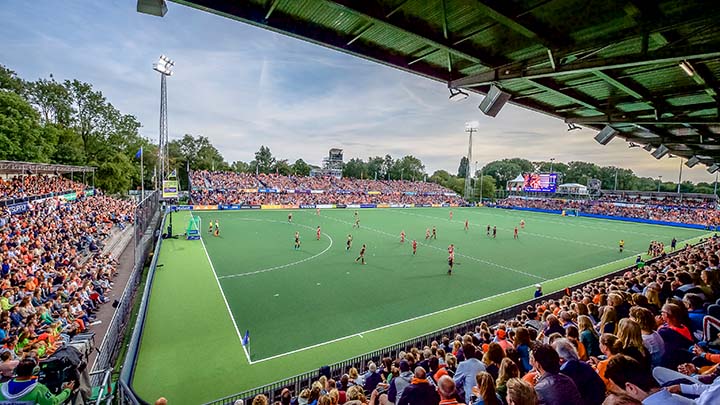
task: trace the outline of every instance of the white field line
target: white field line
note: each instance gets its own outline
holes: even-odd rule
[[[310,257],[301,260],[286,264],[250,272],[244,273],[239,273],[221,276],[218,277],[219,280],[248,276],[268,272],[287,268],[314,259],[324,254],[333,247],[334,240],[326,232],[324,235],[330,240],[330,244],[322,251]],[[243,218],[240,220],[247,220],[271,222],[285,223],[281,221]],[[312,227],[301,224],[294,223],[292,224],[314,230]]]
[[[502,265],[482,259],[479,259],[475,257],[466,255],[460,253],[456,253],[456,256],[462,257],[485,264],[524,275],[544,281],[548,279],[543,277],[506,266]],[[383,231],[366,226],[362,226],[363,229],[367,229],[372,231],[389,237],[395,239],[397,235],[393,235]],[[445,250],[441,248],[424,243],[418,241],[418,244],[438,250],[444,252]],[[352,225],[352,223],[338,219],[327,216],[325,217],[338,222]]]
[[[617,250],[617,248],[609,246],[597,244],[589,242],[584,242],[575,240],[552,236],[547,235],[538,233],[529,232],[525,230],[519,230],[522,234],[560,241],[565,242],[572,243],[605,249],[610,250]],[[432,216],[418,214],[409,212],[399,211],[401,213],[406,215],[410,215],[432,219],[442,221],[444,221],[444,219]],[[451,220],[451,222],[455,222],[459,223],[464,224],[464,221],[458,220]],[[498,230],[502,230],[513,231],[510,229],[497,227]],[[479,229],[483,228],[480,225]]]
[[[207,250],[202,235],[200,239],[207,259],[209,263],[213,273],[215,280],[220,291],[227,310],[236,332],[240,343],[243,348],[244,352],[249,364],[252,364],[249,353],[246,347],[242,343],[242,336],[238,328],[237,323],[231,310],[219,280],[213,264],[211,260]]]

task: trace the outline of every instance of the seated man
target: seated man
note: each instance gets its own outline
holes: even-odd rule
[[[38,370],[38,366],[35,360],[30,357],[21,361],[15,369],[15,373],[16,377],[5,383],[0,386],[0,403],[17,403],[47,405],[54,405],[63,403],[71,396],[74,383],[72,382],[63,384],[63,389],[61,393],[54,396],[44,384],[39,383],[35,375]]]

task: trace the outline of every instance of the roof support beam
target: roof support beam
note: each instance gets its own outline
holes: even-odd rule
[[[639,100],[645,99],[645,97],[625,84],[622,83],[616,79],[615,79],[606,73],[598,70],[592,72],[595,76],[603,80],[626,93]]]
[[[281,0],[272,0],[267,12],[265,16],[265,20],[268,20],[280,1]]]
[[[580,125],[584,125],[593,124],[597,125],[618,124],[658,125],[681,125],[685,124],[694,125],[716,125],[720,124],[720,118],[694,118],[690,117],[682,118],[670,118],[657,120],[653,119],[633,117],[608,117],[606,114],[594,117],[586,117],[566,118],[564,122]]]
[[[390,19],[385,16],[388,14],[378,8],[373,6],[372,2],[359,2],[348,0],[324,0],[325,3],[340,10],[354,14],[371,22],[385,26],[416,38],[435,48],[449,52],[459,58],[468,60],[478,64],[489,66],[499,66],[506,62],[504,59],[500,59],[489,54],[485,51],[473,46],[465,46],[459,47],[453,44],[448,40],[438,36],[430,30],[423,30],[422,27],[407,21],[396,19]]]
[[[528,82],[537,87],[560,96],[564,97],[573,102],[594,110],[600,111],[601,109],[596,103],[597,101],[572,89],[560,89],[557,83],[550,79],[544,79],[528,80]]]
[[[552,35],[546,35],[552,31],[547,27],[541,27],[536,23],[522,23],[512,14],[516,14],[509,11],[502,10],[495,5],[491,6],[484,0],[477,0],[477,6],[481,12],[502,25],[528,38],[539,42],[549,49],[557,48],[561,46],[568,46],[570,41],[558,34]],[[512,2],[502,2],[502,4],[509,4]]]
[[[451,87],[469,87],[495,83],[519,78],[532,79],[554,77],[570,74],[587,73],[612,69],[620,69],[654,64],[671,63],[687,60],[707,59],[720,57],[720,50],[700,47],[665,51],[661,51],[646,55],[642,55],[572,62],[565,65],[560,65],[554,70],[548,67],[532,68],[526,68],[524,63],[516,63],[508,67],[498,68],[491,71],[472,75],[452,81]]]

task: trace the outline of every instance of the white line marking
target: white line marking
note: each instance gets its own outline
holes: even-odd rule
[[[231,310],[219,280],[213,264],[211,260],[207,250],[202,235],[200,239],[207,259],[212,271],[218,287],[220,291],[227,310],[236,332],[240,343],[243,348],[244,352],[249,364],[252,364],[249,353],[246,347],[242,343],[242,336],[238,328],[237,323]],[[192,218],[192,212],[191,215]]]
[[[544,281],[548,279],[540,276],[516,269],[489,261],[471,256],[465,255],[460,253],[456,253],[456,256],[462,257],[495,267],[505,270],[511,271]],[[392,235],[386,232],[372,228],[373,227],[364,226],[363,228],[389,237],[395,239],[397,235]],[[445,250],[441,248],[420,242],[417,244],[428,247],[444,252]],[[328,216],[327,218],[331,219],[338,222],[347,224],[351,224],[353,223],[344,221],[334,218]]]
[[[272,267],[255,271],[245,273],[241,273],[226,275],[218,277],[218,279],[228,279],[232,278],[248,276],[272,271],[278,270],[290,267],[307,261],[312,260],[324,254],[332,248],[334,242],[332,238],[326,233],[323,234],[330,240],[330,244],[322,251],[310,257],[294,262],[282,265]],[[281,221],[249,219],[248,218],[242,220],[250,220],[270,222],[285,223]],[[314,230],[316,230],[312,227],[300,224],[292,224]]]

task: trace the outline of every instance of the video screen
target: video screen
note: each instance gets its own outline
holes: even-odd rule
[[[523,190],[526,192],[556,192],[556,188],[557,174],[555,173],[550,174],[528,173],[523,173],[524,183]]]

